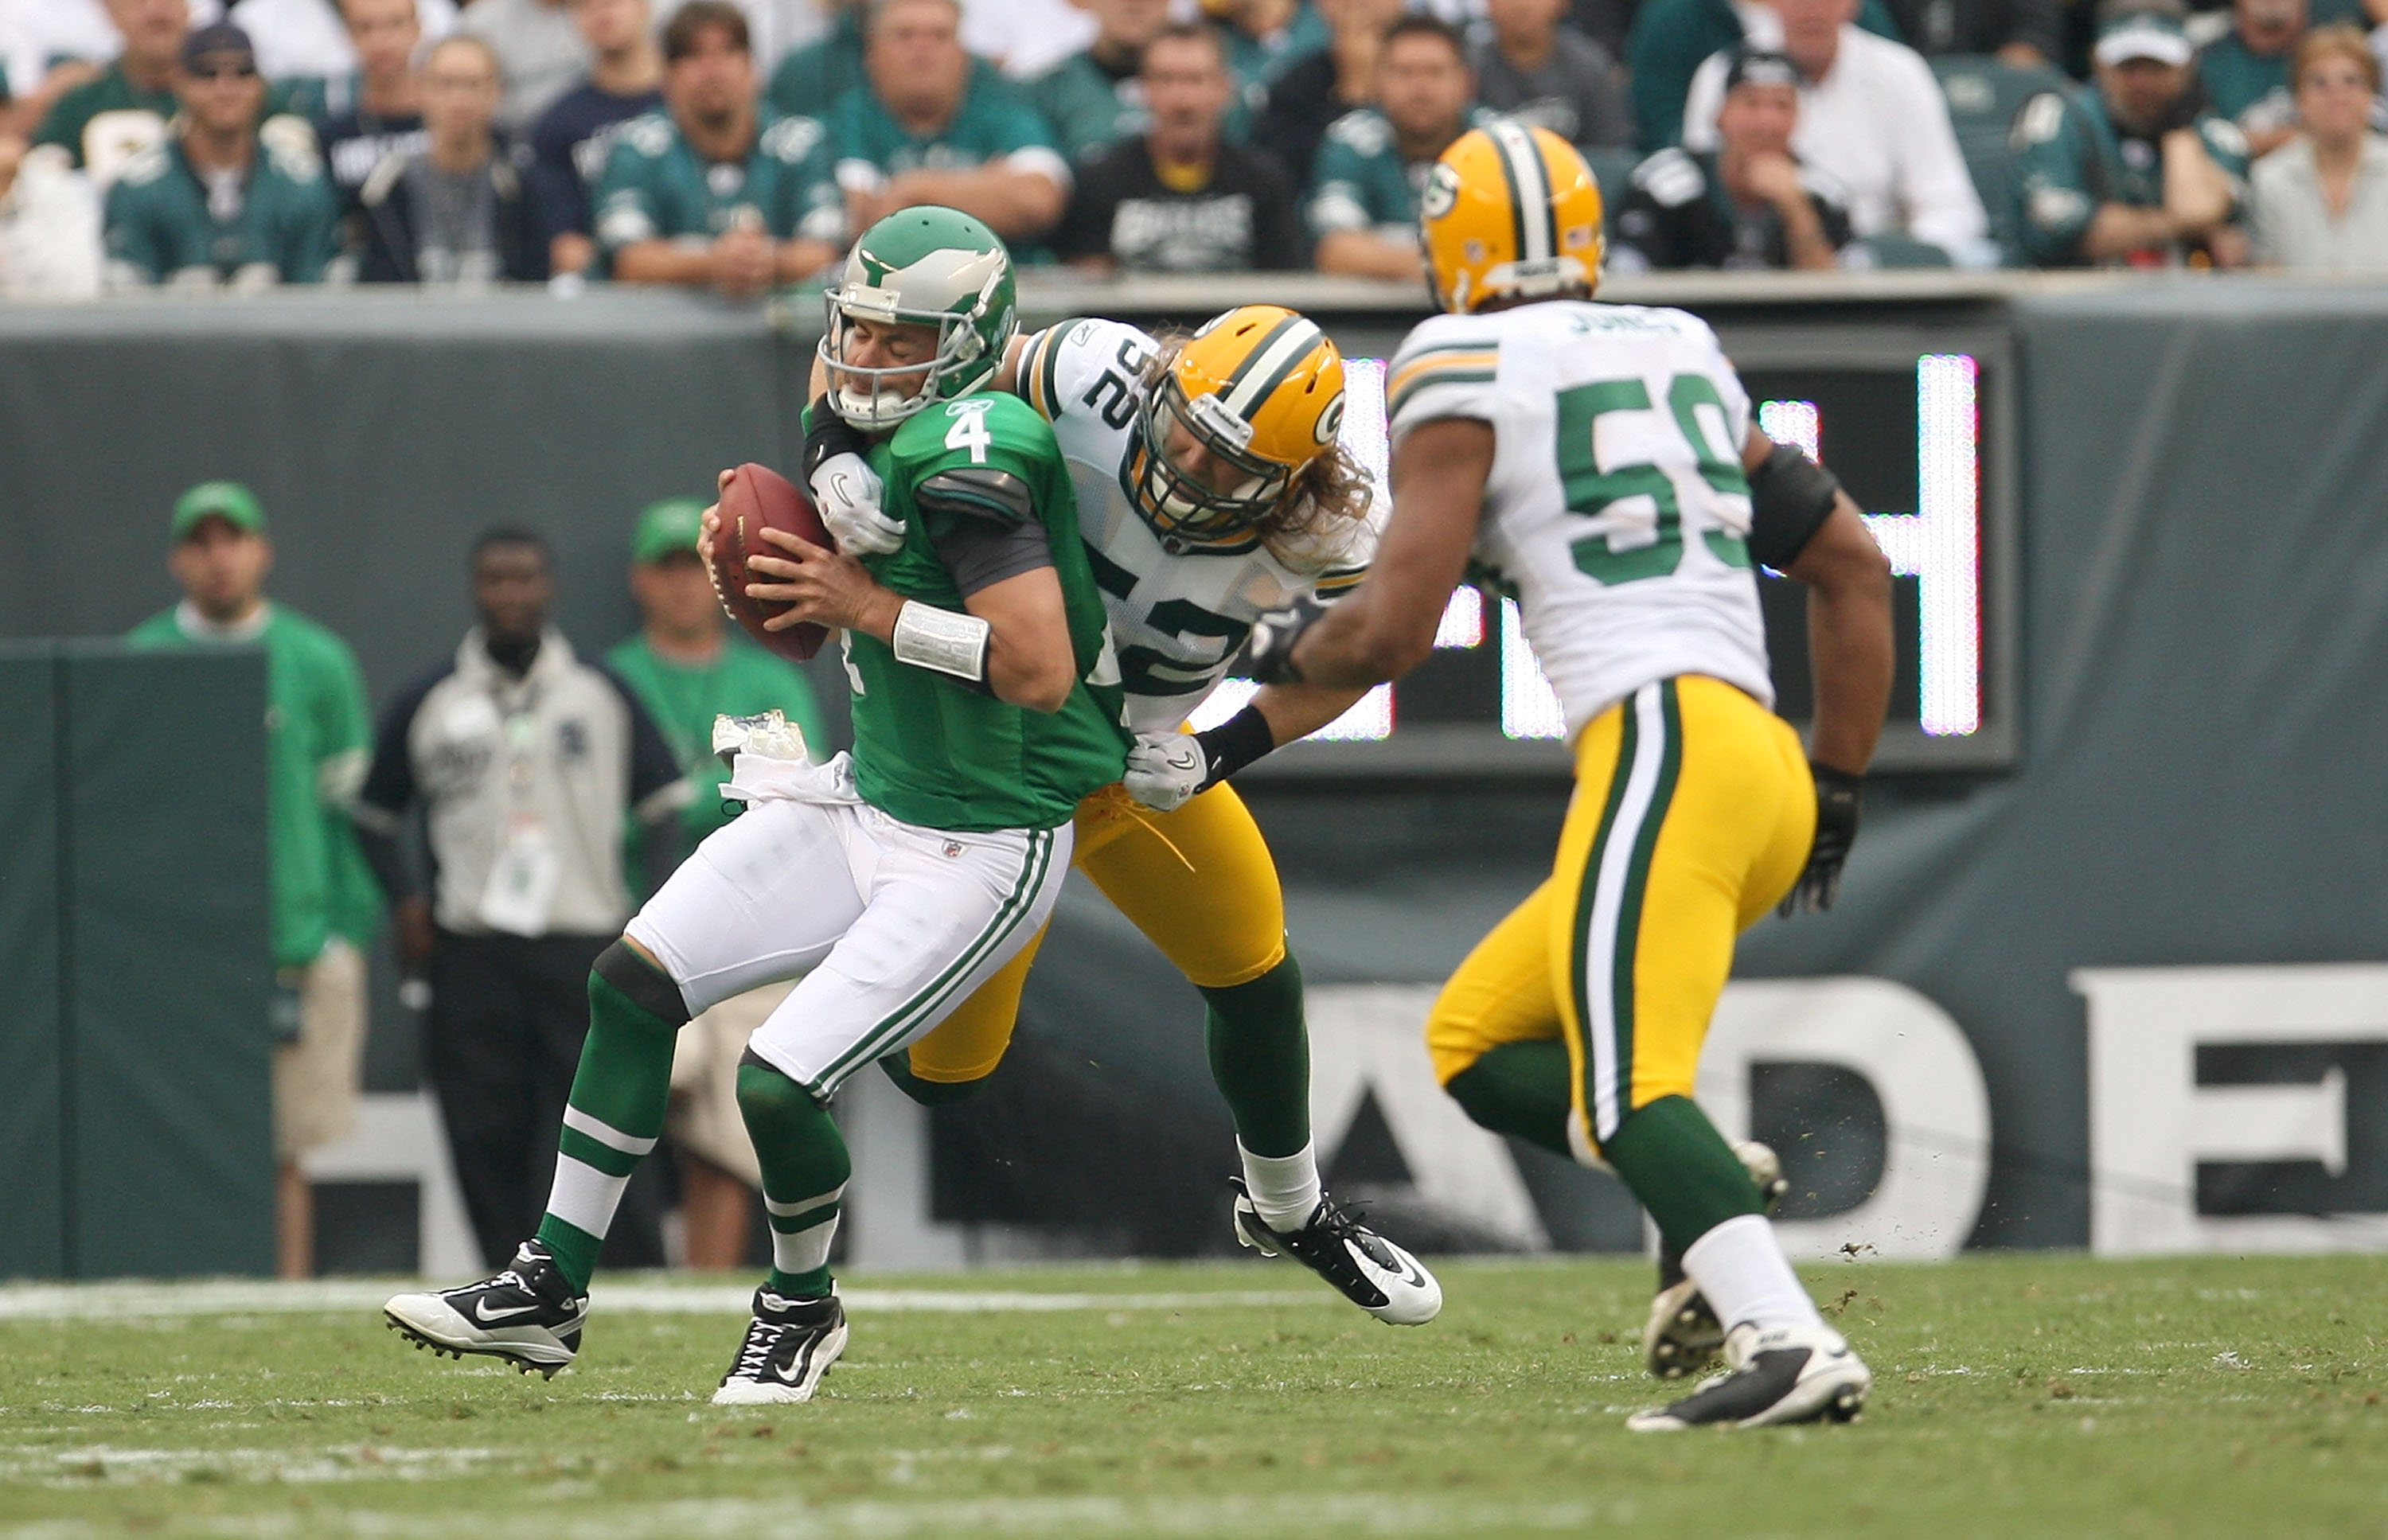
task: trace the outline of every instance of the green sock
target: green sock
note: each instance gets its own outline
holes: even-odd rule
[[[1703,1112],[1688,1098],[1670,1095],[1628,1114],[1600,1152],[1649,1212],[1668,1247],[1678,1254],[1718,1225],[1737,1216],[1763,1214],[1762,1198],[1747,1171]]]
[[[766,1284],[773,1293],[794,1298],[817,1298],[830,1294],[832,1281],[827,1259],[840,1214],[842,1194],[851,1172],[851,1159],[841,1133],[826,1109],[795,1081],[749,1052],[738,1069],[737,1099],[757,1155],[772,1237],[774,1265]]]
[[[655,1144],[665,1126],[677,1029],[688,1018],[677,989],[664,973],[618,942],[601,956],[589,979],[591,1020],[564,1117],[551,1196],[537,1233],[577,1294],[585,1293],[620,1197],[639,1162]]]
[[[1213,1079],[1232,1112],[1241,1147],[1254,1155],[1274,1158],[1296,1155],[1310,1143],[1309,1048],[1302,1009],[1302,976],[1290,953],[1268,972],[1240,985],[1200,990],[1207,1002],[1206,1041]]]
[[[1526,1141],[1572,1159],[1567,1129],[1570,1107],[1570,1072],[1566,1044],[1556,1039],[1504,1043],[1487,1052],[1448,1082],[1445,1089],[1476,1123],[1489,1130]]]

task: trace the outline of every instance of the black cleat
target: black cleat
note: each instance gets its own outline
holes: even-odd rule
[[[535,1370],[550,1380],[575,1358],[589,1306],[586,1295],[574,1296],[548,1248],[535,1240],[522,1243],[510,1268],[485,1281],[438,1292],[400,1294],[385,1304],[386,1323],[420,1346],[454,1358],[469,1353],[500,1357],[526,1374]]]
[[[1708,1367],[1722,1348],[1726,1330],[1705,1297],[1683,1274],[1679,1258],[1663,1251],[1660,1259],[1660,1289],[1653,1300],[1641,1340],[1646,1370],[1663,1381],[1681,1378]],[[1732,1147],[1760,1193],[1763,1213],[1772,1216],[1789,1187],[1777,1156],[1769,1145],[1758,1141],[1742,1141]]]
[[[1701,1426],[1751,1427],[1809,1421],[1852,1421],[1860,1415],[1871,1385],[1871,1373],[1837,1332],[1823,1324],[1760,1331],[1746,1322],[1728,1332],[1723,1349],[1728,1370],[1708,1380],[1694,1394],[1665,1407],[1636,1412],[1627,1421],[1629,1430],[1638,1432],[1669,1432]]]
[[[758,1288],[754,1297],[754,1316],[736,1358],[711,1399],[715,1405],[756,1405],[806,1402],[812,1398],[823,1376],[841,1355],[849,1334],[841,1302],[834,1294],[813,1300],[788,1299],[765,1287]]]
[[[1233,1220],[1239,1243],[1269,1256],[1289,1254],[1322,1277],[1351,1301],[1381,1320],[1397,1325],[1423,1325],[1438,1315],[1442,1298],[1438,1281],[1408,1253],[1362,1223],[1356,1215],[1337,1205],[1325,1194],[1302,1229],[1276,1231],[1257,1214],[1241,1179],[1230,1179],[1234,1190]]]

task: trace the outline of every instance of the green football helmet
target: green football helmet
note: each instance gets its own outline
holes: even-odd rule
[[[827,327],[818,350],[829,371],[831,406],[845,421],[864,431],[887,431],[935,401],[964,396],[984,385],[997,367],[1017,327],[1012,260],[1003,242],[978,220],[947,207],[923,206],[902,210],[876,221],[855,244],[838,281],[825,291]],[[895,367],[864,368],[842,362],[851,321],[929,324],[938,329],[933,358]],[[923,374],[925,378],[909,393],[888,388],[896,377]]]

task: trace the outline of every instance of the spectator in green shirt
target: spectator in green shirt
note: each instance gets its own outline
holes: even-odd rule
[[[1314,262],[1320,271],[1419,282],[1424,274],[1416,237],[1416,196],[1432,164],[1472,124],[1474,81],[1459,34],[1449,24],[1429,15],[1406,16],[1387,31],[1376,60],[1377,107],[1359,108],[1336,120],[1319,147],[1311,182],[1308,216],[1316,242]]]
[[[298,1166],[301,1154],[345,1136],[354,1124],[361,1084],[365,1011],[363,954],[379,925],[378,892],[360,852],[348,813],[370,758],[370,717],[360,671],[350,649],[328,629],[263,596],[273,556],[261,507],[248,487],[217,481],[193,487],[177,501],[171,513],[170,569],[185,594],[179,605],[138,625],[125,640],[136,650],[261,645],[267,659],[267,803],[273,961],[277,981],[273,1069],[279,1273],[287,1279],[310,1276],[313,1265],[312,1194]]]
[[[1139,76],[1144,50],[1169,22],[1169,0],[1086,0],[1099,26],[1096,38],[1086,49],[1070,57],[1034,82],[1031,98],[1054,129],[1061,149],[1075,162],[1092,158],[1117,142],[1144,132],[1151,120]]]
[[[190,25],[186,0],[106,0],[109,17],[124,39],[123,52],[97,77],[58,96],[34,135],[34,143],[65,146],[77,167],[88,167],[99,180],[108,180],[132,154],[159,144],[177,107],[171,80]]]
[[[2235,0],[2231,29],[2199,50],[2195,69],[2210,110],[2236,123],[2247,138],[2250,158],[2259,158],[2290,141],[2296,133],[2296,110],[2290,85],[2289,58],[2308,30],[2308,0]]]
[[[229,23],[217,23],[189,33],[172,83],[181,112],[168,139],[133,157],[108,191],[104,229],[110,281],[123,286],[171,283],[179,286],[253,288],[320,282],[333,251],[337,202],[307,138],[303,145],[261,136],[258,124],[265,91],[248,34]]]
[[[642,631],[609,651],[605,662],[647,710],[696,791],[680,817],[691,848],[729,821],[719,790],[729,773],[711,749],[713,722],[718,714],[751,715],[777,709],[801,729],[814,759],[828,757],[817,698],[798,668],[723,625],[723,612],[696,550],[703,501],[682,498],[657,502],[642,511],[633,537],[629,584],[643,616]],[[684,1025],[678,1035],[667,1131],[678,1154],[686,1258],[691,1267],[720,1269],[743,1264],[754,1222],[761,1174],[734,1098],[737,1067],[748,1037],[788,990],[784,983],[725,1001]]]
[[[959,37],[961,11],[958,0],[876,0],[866,19],[865,84],[846,92],[831,113],[830,126],[851,228],[859,231],[898,209],[925,204],[954,208],[979,220],[1017,247],[1044,234],[1061,216],[1073,178],[1067,161],[1053,145],[1051,131],[1036,111],[1010,95],[977,86]]]
[[[2050,92],[2027,101],[2015,118],[2014,230],[2026,261],[2041,268],[2105,264],[2153,267],[2190,261],[2233,267],[2246,260],[2248,239],[2236,222],[2245,196],[2246,143],[2236,125],[2198,108],[2180,0],[2111,0],[2102,11],[2094,53],[2096,88],[2086,94]]]
[[[664,35],[666,111],[632,120],[616,135],[592,198],[596,239],[603,258],[616,281],[708,287],[732,299],[751,299],[771,287],[802,281],[837,259],[846,244],[844,208],[822,125],[809,117],[781,117],[761,106],[746,18],[727,0],[692,0],[675,14]]]

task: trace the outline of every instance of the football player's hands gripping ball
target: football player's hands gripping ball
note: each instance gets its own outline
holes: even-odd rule
[[[1842,868],[1860,827],[1862,777],[1819,764],[1812,768],[1818,801],[1816,832],[1806,868],[1780,906],[1779,913],[1786,918],[1803,909],[1820,911],[1831,908],[1836,897]]]
[[[1127,754],[1124,784],[1130,796],[1140,804],[1159,812],[1173,812],[1216,781],[1207,750],[1197,735],[1175,731],[1167,734],[1140,733]]]
[[[904,525],[883,512],[883,486],[863,457],[867,445],[861,434],[832,410],[826,395],[812,409],[804,456],[807,481],[822,523],[842,553],[854,557],[894,552],[904,544]]]

